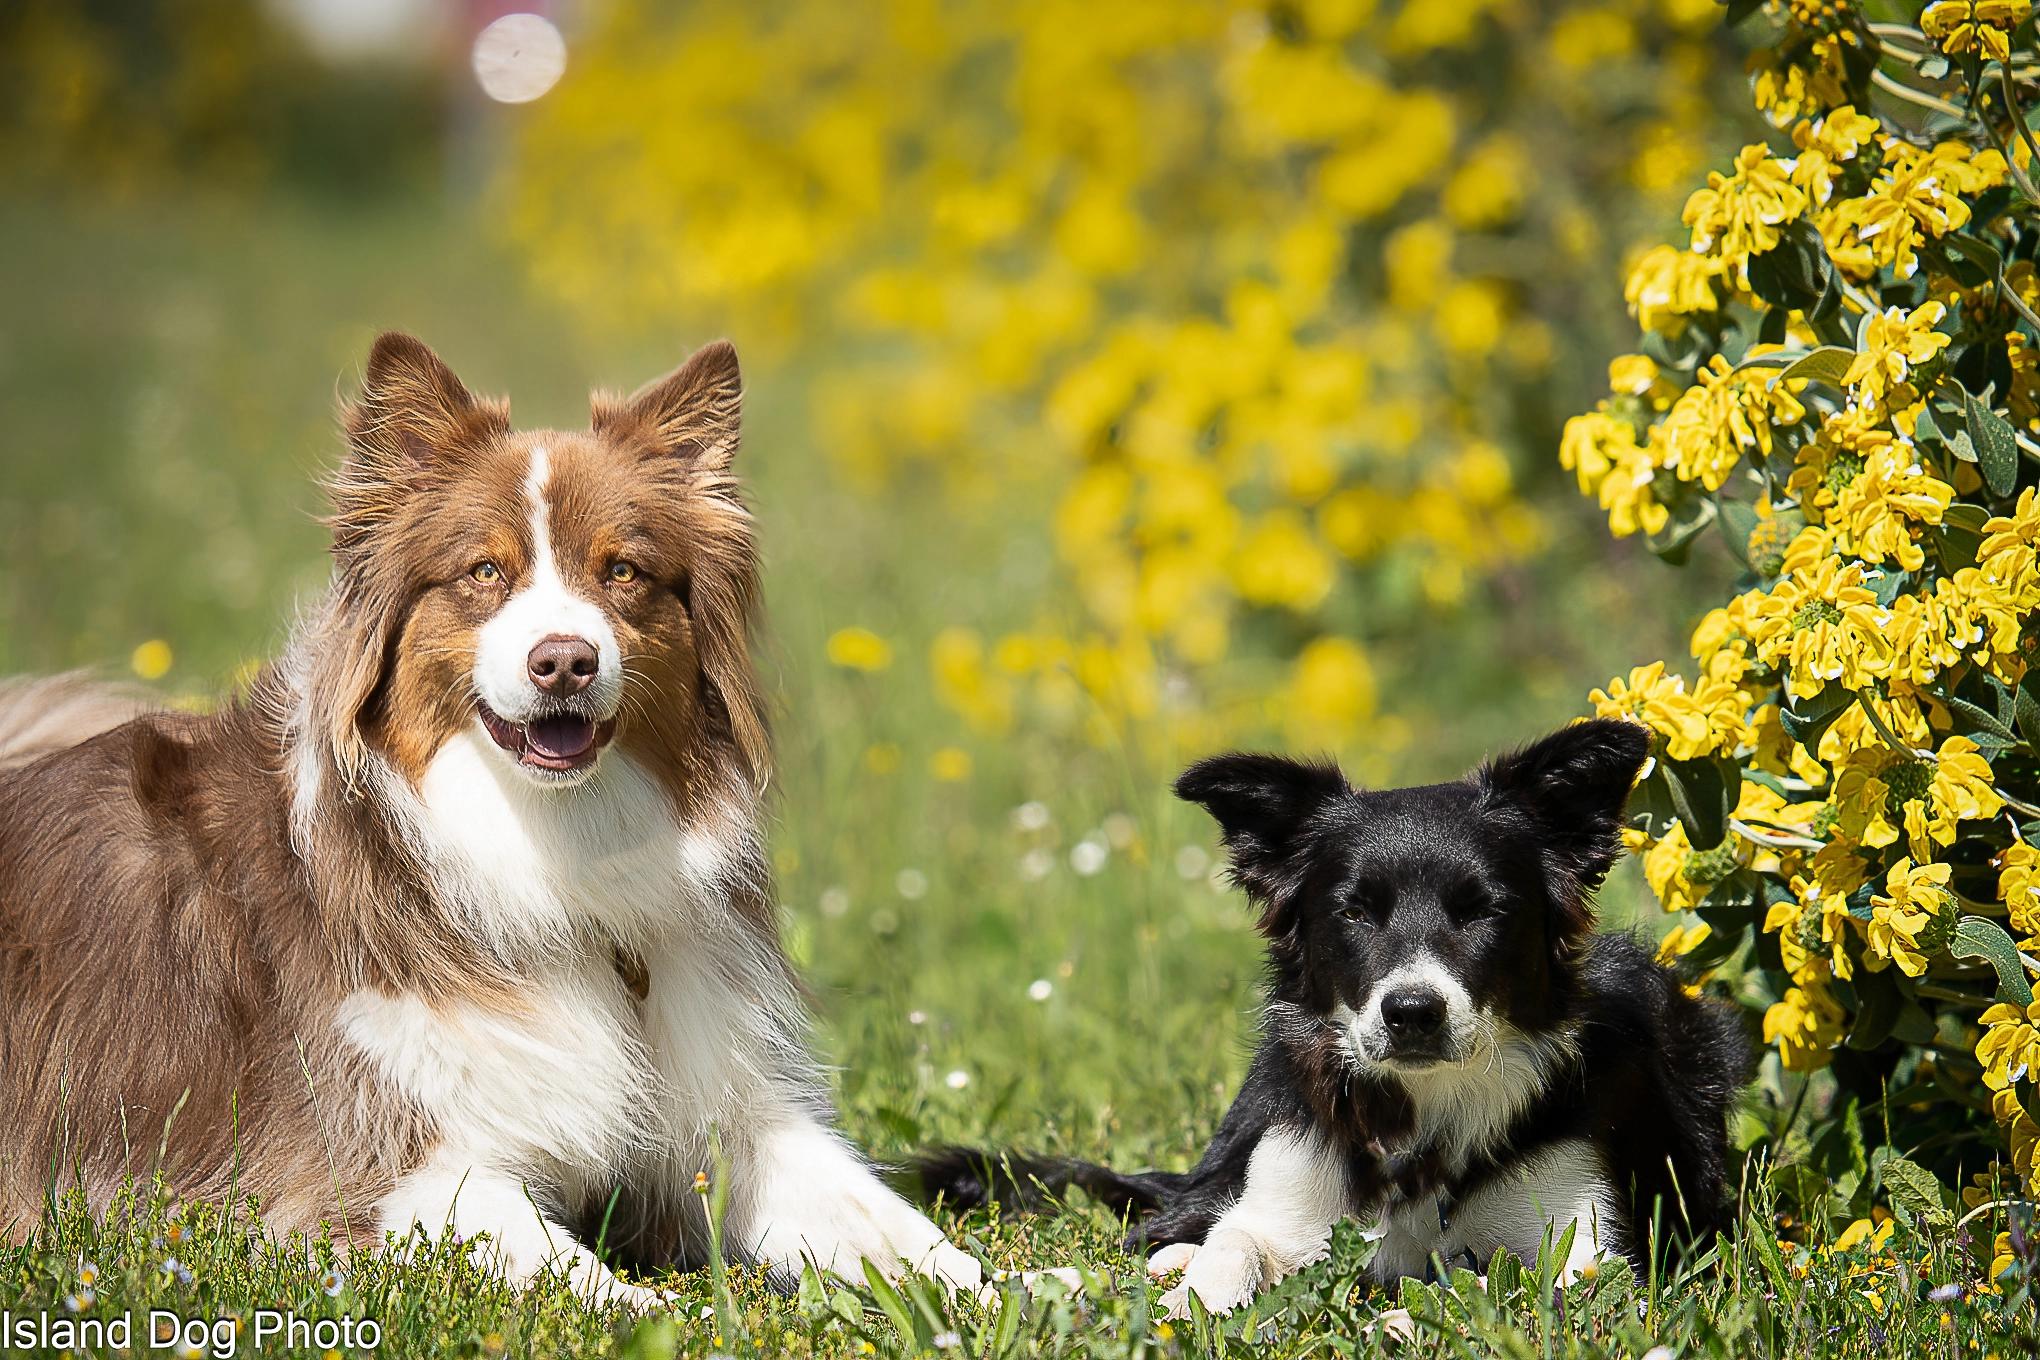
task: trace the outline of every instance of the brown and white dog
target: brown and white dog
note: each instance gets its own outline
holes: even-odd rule
[[[599,1230],[631,1262],[700,1260],[706,1215],[693,1186],[716,1138],[731,1170],[725,1239],[739,1255],[796,1275],[803,1259],[835,1271],[923,1269],[962,1289],[981,1285],[981,1266],[890,1190],[837,1134],[806,1041],[802,993],[778,942],[759,819],[770,751],[749,641],[759,596],[752,524],[733,479],[741,390],[735,350],[719,341],[629,399],[596,396],[590,432],[512,432],[505,403],[477,399],[419,340],[388,333],[374,344],[360,395],[344,409],[348,453],[332,485],[335,572],[330,593],[245,697],[208,716],[152,711],[62,677],[0,689],[0,1240],[28,1232],[52,1192],[79,1186],[100,1207],[126,1178],[161,1175],[183,1197],[255,1196],[272,1231],[330,1229],[357,1246],[414,1231],[486,1234],[501,1270],[520,1281],[556,1266],[589,1295],[648,1304],[589,1249]]]

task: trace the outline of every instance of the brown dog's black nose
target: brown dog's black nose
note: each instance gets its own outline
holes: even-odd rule
[[[595,646],[578,637],[556,635],[542,639],[528,654],[527,666],[530,679],[540,691],[557,698],[568,698],[587,688],[597,676],[599,660]]]

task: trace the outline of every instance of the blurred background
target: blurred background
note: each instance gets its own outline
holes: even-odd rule
[[[794,947],[812,977],[854,1132],[890,1152],[932,1136],[998,1137],[1171,1161],[1193,1152],[1242,1067],[1258,954],[1242,904],[1214,883],[1209,828],[1165,796],[1181,761],[1233,743],[1333,753],[1366,782],[1434,779],[1583,711],[1585,691],[1640,659],[1680,654],[1717,568],[1673,572],[1607,526],[1556,463],[1560,422],[1607,391],[1606,362],[1634,337],[1620,286],[1636,243],[1660,239],[1701,171],[1754,134],[1742,63],[1713,0],[1120,0],[516,4],[435,0],[18,0],[0,9],[0,631],[10,669],[132,672],[186,703],[214,702],[274,650],[326,576],[316,477],[338,456],[331,412],[380,328],[412,329],[526,425],[583,424],[589,386],[632,387],[727,333],[748,366],[746,473],[763,522],[780,755],[775,849]],[[1605,903],[1613,921],[1640,920],[1641,883],[1618,878]]]

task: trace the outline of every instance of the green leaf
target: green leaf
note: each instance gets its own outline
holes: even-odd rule
[[[1943,684],[1929,687],[1928,692],[1948,706],[1956,714],[1967,720],[1972,727],[1967,734],[1980,742],[1987,740],[2003,745],[2017,745],[2021,738],[2007,723],[2010,713],[1995,714],[1968,700],[1957,697]]]
[[[1671,507],[1671,516],[1665,528],[1647,538],[1647,547],[1662,559],[1675,565],[1683,564],[1693,540],[1715,519],[1716,511],[1713,497],[1695,496]]]
[[[2030,747],[2040,751],[2040,692],[2040,667],[2029,671],[2016,689],[2014,701],[2016,725]]]
[[[1751,502],[1723,499],[1718,502],[1717,517],[1723,537],[1733,556],[1745,567],[1750,567],[1747,551],[1749,538],[1759,519],[1756,508]]]
[[[1915,423],[1915,439],[1920,442],[1941,442],[1945,437],[1933,415],[1931,405],[1922,405]]]
[[[2020,1006],[2030,1005],[2034,997],[2018,949],[2010,936],[1992,920],[1975,916],[1964,916],[1958,921],[1950,946],[1950,953],[1957,958],[1980,958],[1989,962],[1998,975],[1997,1000]]]
[[[1774,1289],[1781,1298],[1791,1297],[1795,1289],[1795,1283],[1777,1244],[1777,1236],[1772,1223],[1758,1219],[1753,1212],[1743,1237],[1744,1241],[1751,1244]]]
[[[1972,395],[1964,393],[1965,427],[1977,454],[1978,465],[1987,486],[2000,497],[2009,495],[2016,485],[2018,474],[2017,446],[2012,427]]]
[[[1674,810],[1694,850],[1706,850],[1720,844],[1726,834],[1728,821],[1740,792],[1740,769],[1732,759],[1661,761]]]
[[[1015,1345],[1025,1309],[1025,1290],[1017,1284],[1010,1284],[1001,1292],[998,1315],[989,1349],[991,1355],[1005,1355]]]
[[[1982,534],[1991,515],[1988,509],[1972,502],[1960,501],[1949,505],[1943,515],[1944,524],[1958,527],[1978,535]]]
[[[1878,604],[1888,609],[1910,579],[1907,572],[1881,567],[1869,580]]]
[[[647,1318],[638,1324],[618,1352],[622,1360],[671,1360],[678,1350],[679,1340],[678,1325],[672,1316]]]
[[[1952,1230],[1954,1221],[1947,1209],[1942,1187],[1931,1172],[1906,1158],[1893,1152],[1882,1161],[1881,1174],[1886,1191],[1895,1206],[1901,1206],[1932,1230]]]
[[[826,1315],[829,1310],[828,1290],[812,1262],[805,1262],[797,1289],[796,1300],[798,1308],[803,1315],[814,1318]]]
[[[1889,1037],[1897,1019],[1903,1002],[1898,986],[1885,975],[1865,971],[1857,977],[1858,1005],[1855,1019],[1845,1041],[1850,1050],[1865,1051],[1875,1049]]]
[[[1855,702],[1856,694],[1838,683],[1829,683],[1819,694],[1806,699],[1789,699],[1780,709],[1780,721],[1787,733],[1801,746],[1811,750],[1829,725]]]
[[[880,1308],[895,1327],[902,1339],[912,1345],[926,1341],[917,1334],[914,1314],[897,1290],[871,1262],[867,1260],[862,1263],[867,1286]]]
[[[1656,841],[1669,834],[1677,819],[1662,759],[1650,776],[1637,785],[1629,797],[1626,815],[1630,825]]]
[[[1957,233],[1942,237],[1940,243],[1943,247],[1960,255],[1984,271],[1986,275],[1994,281],[2000,278],[2003,265],[2003,255],[1994,245],[1976,237]]]
[[[1777,306],[1810,312],[1822,299],[1831,282],[1834,269],[1818,231],[1802,219],[1781,228],[1778,246],[1748,258],[1747,275],[1751,288],[1762,300]]]
[[[1822,346],[1795,360],[1770,380],[1770,386],[1798,379],[1820,382],[1832,387],[1841,388],[1844,377],[1856,358],[1852,351],[1840,346]]]
[[[1487,1275],[1489,1296],[1499,1301],[1507,1302],[1520,1286],[1523,1275],[1521,1263],[1505,1248],[1498,1248],[1489,1262]]]

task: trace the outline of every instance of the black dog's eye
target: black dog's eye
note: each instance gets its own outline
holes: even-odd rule
[[[1477,921],[1502,915],[1504,907],[1499,900],[1485,892],[1476,891],[1462,894],[1452,903],[1452,914],[1462,921]]]
[[[1374,917],[1364,904],[1357,903],[1349,903],[1339,909],[1337,914],[1341,920],[1355,924],[1374,925]]]

